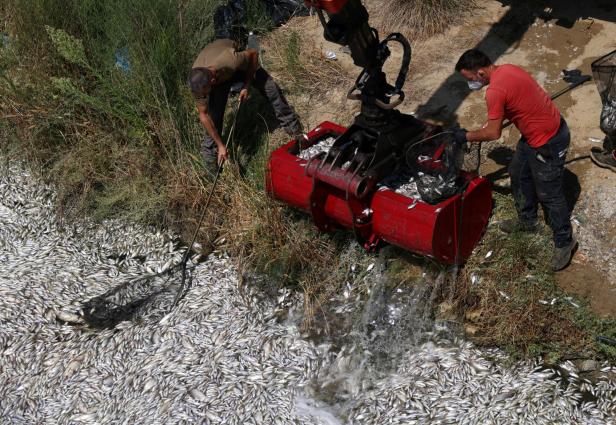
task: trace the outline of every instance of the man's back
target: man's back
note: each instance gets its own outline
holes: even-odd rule
[[[227,39],[218,39],[204,47],[193,64],[193,68],[197,68],[201,67],[205,68],[212,67],[217,71],[217,78],[218,82],[225,82],[229,80],[236,71],[246,71],[251,63],[247,52],[243,51],[237,51],[237,46],[234,41]]]
[[[500,66],[492,73],[489,86],[486,93],[486,100],[488,107],[488,119],[494,119],[507,118],[515,124],[531,147],[540,147],[556,134],[560,125],[560,113],[544,89],[522,68],[507,64]]]

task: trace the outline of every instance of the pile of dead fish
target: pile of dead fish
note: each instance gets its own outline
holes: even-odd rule
[[[340,344],[315,345],[302,338],[295,323],[279,321],[280,306],[289,303],[288,291],[278,300],[266,298],[249,286],[240,286],[237,271],[225,254],[212,254],[205,263],[190,264],[192,281],[186,296],[173,310],[169,307],[178,286],[179,273],[153,285],[154,291],[135,313],[111,328],[95,328],[65,321],[82,321],[79,311],[86,301],[121,286],[130,300],[144,291],[143,287],[134,290],[122,284],[135,278],[152,275],[176,264],[184,253],[174,235],[114,221],[97,225],[87,222],[62,223],[54,214],[54,191],[18,165],[0,165],[0,422],[15,424],[46,423],[132,423],[141,424],[182,423],[267,424],[399,424],[567,423],[594,424],[613,423],[616,404],[614,372],[608,365],[597,366],[602,377],[594,386],[579,375],[571,363],[562,364],[557,371],[541,369],[535,361],[504,367],[504,355],[495,350],[481,350],[468,343],[436,338],[420,345],[404,347],[390,370],[376,369],[368,347],[336,349]],[[345,405],[323,406],[314,400],[325,400],[325,388],[332,396],[328,401]],[[406,320],[386,321],[392,328]],[[395,317],[404,317],[396,306]],[[337,397],[343,389],[347,397]],[[365,273],[376,273],[372,266]]]
[[[556,369],[547,369],[534,361],[519,363],[516,367],[504,366],[506,358],[499,350],[480,350],[468,342],[458,342],[446,345],[429,342],[402,358],[395,371],[387,377],[379,379],[372,388],[357,393],[348,418],[351,424],[531,424],[611,424],[616,420],[616,388],[615,369],[606,364],[596,366],[602,369],[602,378],[594,385],[580,376],[579,372],[571,362],[565,362]]]
[[[378,184],[379,190],[394,190],[395,192],[407,197],[417,199],[421,199],[421,195],[420,195],[415,177],[409,168],[404,167],[389,176]]]
[[[0,422],[15,424],[46,423],[185,423],[266,424],[319,423],[293,413],[296,391],[311,378],[317,366],[316,353],[312,345],[301,338],[296,327],[277,323],[275,317],[275,302],[259,299],[248,289],[239,291],[237,271],[225,255],[212,256],[194,269],[191,290],[175,309],[170,310],[168,293],[149,303],[149,313],[121,322],[114,329],[96,329],[64,323],[60,320],[75,316],[83,302],[135,277],[151,274],[179,260],[182,254],[171,235],[115,222],[97,226],[86,223],[60,225],[53,213],[53,192],[23,169],[4,166],[0,175]]]
[[[497,349],[480,349],[469,342],[458,338],[459,333],[447,322],[429,322],[430,303],[425,303],[445,284],[444,275],[414,285],[412,289],[398,288],[389,294],[381,284],[371,287],[370,300],[360,316],[355,318],[353,329],[343,340],[344,344],[336,352],[319,345],[322,358],[317,378],[307,387],[307,392],[314,401],[334,391],[338,417],[344,418],[350,424],[616,424],[616,368],[605,362],[589,360],[575,362],[565,361],[554,367],[546,367],[540,359],[519,362],[512,366],[505,354]],[[352,301],[355,289],[351,284],[348,300]]]
[[[300,151],[298,157],[305,160],[309,160],[314,157],[322,153],[328,152],[334,144],[336,139],[333,137],[328,137],[323,139],[309,147]]]

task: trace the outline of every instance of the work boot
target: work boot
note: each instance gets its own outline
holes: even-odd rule
[[[500,222],[498,226],[500,230],[507,234],[515,232],[525,232],[530,233],[536,231],[538,227],[536,221],[532,222],[523,221],[519,219],[508,219]]]
[[[576,247],[577,247],[577,241],[575,237],[573,237],[570,243],[564,247],[559,248],[555,247],[552,259],[552,270],[557,271],[561,270],[567,267],[570,262]]]
[[[616,172],[616,150],[611,152],[602,150],[602,149],[595,147],[591,149],[591,158],[595,164],[603,168],[607,168],[615,172]]]

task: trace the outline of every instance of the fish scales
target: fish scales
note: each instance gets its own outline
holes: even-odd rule
[[[280,301],[264,298],[251,286],[238,290],[239,273],[231,258],[222,253],[213,254],[193,269],[191,289],[175,310],[168,312],[174,293],[166,290],[139,309],[133,317],[118,324],[114,329],[93,330],[69,324],[85,301],[102,294],[120,283],[170,267],[180,261],[184,251],[176,235],[119,220],[65,222],[54,213],[55,190],[20,164],[0,164],[0,386],[0,420],[9,423],[261,423],[306,424],[455,423],[571,423],[600,424],[613,422],[616,405],[616,385],[613,367],[602,363],[600,380],[588,384],[572,362],[563,362],[557,369],[545,370],[537,359],[504,368],[505,354],[495,349],[480,349],[467,341],[435,338],[408,350],[396,360],[395,367],[386,373],[370,373],[372,365],[361,348],[349,347],[343,352],[304,340],[296,326],[275,320],[279,303],[299,302],[285,293]],[[348,400],[334,423],[317,407],[299,409],[303,391],[318,391],[326,382],[339,384],[339,400]],[[131,286],[113,300],[126,303],[166,284],[159,278]],[[593,403],[585,402],[581,391],[597,396]]]

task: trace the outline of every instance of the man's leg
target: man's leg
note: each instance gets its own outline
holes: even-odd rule
[[[606,136],[604,143],[604,148],[602,149],[595,147],[591,149],[591,159],[600,167],[609,169],[616,172],[616,133]]]
[[[259,68],[256,72],[253,84],[259,91],[262,95],[268,99],[274,110],[276,117],[287,134],[291,136],[296,136],[302,133],[303,129],[298,117],[292,107],[289,105],[280,88],[273,79],[263,68]]]
[[[208,112],[217,130],[222,138],[222,134],[224,119],[224,114],[229,94],[230,87],[230,83],[223,83],[213,87],[209,95],[208,104]],[[202,143],[201,150],[206,170],[211,174],[215,174],[217,170],[218,166],[217,160],[218,154],[217,146],[213,138],[206,132]]]
[[[575,245],[570,218],[571,213],[565,197],[563,181],[566,155],[570,142],[570,134],[566,123],[563,119],[560,130],[547,144],[536,150],[535,156],[531,158],[529,162],[535,181],[538,197],[545,209],[548,223],[552,230],[555,247],[555,254],[553,262],[553,268],[558,271],[567,265],[571,256],[571,252]]]
[[[522,230],[531,230],[536,226],[538,205],[536,190],[529,162],[532,151],[524,139],[520,139],[517,145],[516,151],[512,160],[509,166],[509,171],[511,182],[511,188],[519,220]]]

